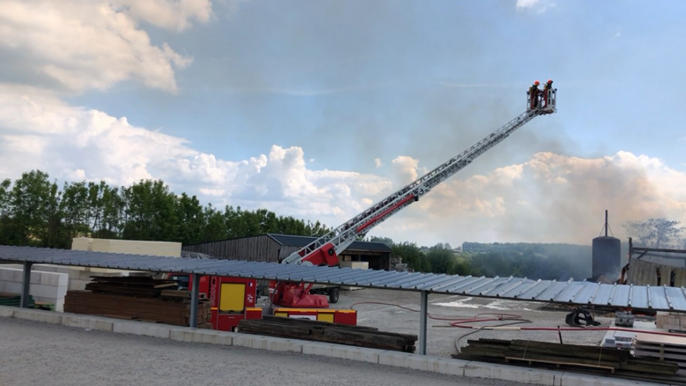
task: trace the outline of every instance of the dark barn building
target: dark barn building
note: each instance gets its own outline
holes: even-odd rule
[[[183,246],[184,251],[204,253],[218,258],[225,259],[272,262],[279,262],[316,239],[315,237],[273,234],[262,235],[216,241]],[[391,248],[382,243],[354,241],[338,258],[347,261],[361,261],[369,263],[369,269],[380,270],[391,270]]]

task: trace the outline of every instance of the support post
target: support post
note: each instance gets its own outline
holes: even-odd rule
[[[196,272],[191,275],[192,284],[191,293],[191,300],[190,319],[189,326],[194,328],[197,327],[198,310],[199,296],[199,285],[200,287],[199,279],[200,277]]]
[[[420,321],[419,344],[418,353],[421,355],[426,355],[427,337],[427,323],[428,309],[428,291],[421,291],[420,295],[421,297],[420,304]]]
[[[33,263],[28,261],[23,263],[23,274],[22,289],[20,301],[20,308],[27,308],[29,303],[29,299],[31,276],[31,268]]]

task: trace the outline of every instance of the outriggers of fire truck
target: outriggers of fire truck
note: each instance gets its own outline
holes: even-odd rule
[[[537,116],[552,114],[556,112],[556,89],[550,89],[539,93],[537,103],[531,103],[531,96],[527,94],[526,111],[513,119],[483,139],[420,178],[385,198],[325,235],[320,237],[302,249],[285,258],[281,263],[323,266],[335,266],[339,264],[338,255],[356,240],[363,238],[370,230],[420,198],[436,186],[471,163],[476,158],[490,149]],[[277,282],[273,294],[272,303],[279,306],[305,308],[325,308],[329,306],[326,296],[310,294],[311,284],[288,282]]]

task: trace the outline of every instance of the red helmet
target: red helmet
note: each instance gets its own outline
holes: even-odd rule
[[[552,84],[553,82],[550,78],[547,82],[548,84]]]
[[[537,79],[534,83],[535,86],[538,86],[540,83]]]

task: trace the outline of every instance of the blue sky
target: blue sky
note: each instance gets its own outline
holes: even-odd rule
[[[383,225],[374,233],[425,244],[446,241],[583,241],[594,237],[606,206],[619,214],[618,222],[658,216],[686,220],[686,161],[681,153],[686,144],[684,97],[684,7],[683,2],[511,0],[493,1],[307,1],[169,0],[89,2],[10,1],[0,12],[0,56],[0,83],[7,106],[0,111],[2,178],[15,178],[29,166],[46,170],[59,180],[102,179],[122,185],[143,178],[163,178],[174,190],[198,194],[204,202],[269,208],[281,214],[321,220],[335,226],[414,177],[438,165],[523,111],[526,89],[533,80],[553,79],[559,91],[559,113],[535,120],[470,166],[420,205]],[[622,185],[634,194],[613,191]],[[594,223],[588,230],[578,224]]]

